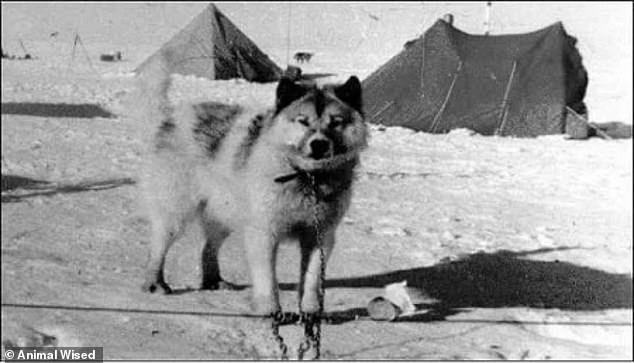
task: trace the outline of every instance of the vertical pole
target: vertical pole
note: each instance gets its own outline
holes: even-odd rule
[[[425,63],[426,39],[424,33],[423,35],[422,43],[423,47],[422,51],[421,68],[421,80],[420,87],[421,97],[424,97],[424,86],[424,71]]]
[[[19,42],[22,49],[26,56],[27,53],[28,55],[28,52],[25,47],[22,40],[20,39],[19,38]]]
[[[485,35],[489,35],[490,31],[491,23],[490,19],[492,2],[491,1],[487,1],[485,11],[484,33]]]
[[[72,50],[71,51],[71,57],[69,61],[68,68],[69,71],[74,63],[76,48],[78,40],[78,36],[77,32],[75,32],[75,36],[73,42]]]
[[[455,85],[457,78],[461,71],[463,65],[463,61],[461,60],[458,65],[458,66],[451,83],[445,98],[440,108],[436,114],[432,123],[432,124],[427,132],[430,133],[435,133],[436,129],[440,122],[440,118],[447,105]]]
[[[508,107],[508,98],[511,88],[515,73],[517,65],[517,61],[514,61],[511,72],[508,79],[506,88],[502,104],[502,115],[499,128],[493,133],[497,136],[503,135],[502,133],[506,123],[507,117],[508,111],[507,113]]]
[[[95,68],[92,63],[92,62],[85,46],[78,33],[77,36],[77,43],[81,46],[85,57],[88,62],[90,67],[94,73],[98,74],[97,70]]]
[[[291,19],[291,2],[289,2],[288,5],[287,27],[287,41],[286,58],[286,62],[288,68],[290,57],[290,39]]]

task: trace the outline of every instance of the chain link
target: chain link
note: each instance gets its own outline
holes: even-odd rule
[[[272,323],[272,332],[274,337],[278,344],[279,348],[281,352],[281,360],[288,360],[288,347],[284,341],[283,337],[280,335],[279,330],[280,325],[284,317],[282,311],[278,311],[271,315]]]
[[[325,280],[325,269],[326,261],[323,243],[323,236],[318,213],[319,191],[313,174],[309,174],[315,205],[313,212],[315,232],[317,243],[319,249],[320,267],[318,298],[319,309],[317,315],[312,314],[312,317],[308,317],[304,323],[304,337],[310,347],[310,343],[314,342],[315,354],[315,358],[317,361],[320,357],[321,339],[321,321],[324,310]]]
[[[300,317],[299,322],[304,326],[304,339],[300,344],[297,351],[298,356],[298,360],[303,360],[304,354],[313,346],[316,354],[313,359],[317,360],[320,359],[321,341],[321,321],[324,310],[325,280],[325,266],[326,260],[323,242],[323,237],[318,214],[317,207],[319,200],[318,190],[314,175],[307,173],[309,177],[315,205],[313,212],[315,235],[319,250],[320,266],[318,297],[318,303],[319,309],[317,314],[311,313],[303,313],[301,310],[301,301],[299,302],[300,310]],[[279,327],[284,319],[284,314],[280,311],[271,315],[272,321],[272,332],[281,352],[281,360],[288,360],[288,347],[279,332]]]

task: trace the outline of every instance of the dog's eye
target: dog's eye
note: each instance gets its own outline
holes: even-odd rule
[[[330,117],[330,123],[331,127],[336,127],[341,126],[344,122],[344,117],[340,115],[333,115],[331,116]]]
[[[309,120],[307,116],[302,115],[295,117],[294,121],[299,123],[305,126],[309,126]]]

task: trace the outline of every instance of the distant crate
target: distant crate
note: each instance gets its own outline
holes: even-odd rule
[[[100,59],[101,61],[110,62],[121,61],[122,59],[122,53],[118,51],[116,52],[114,52],[100,55]]]

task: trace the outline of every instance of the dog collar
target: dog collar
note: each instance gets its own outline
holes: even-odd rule
[[[282,184],[292,180],[298,177],[300,173],[299,171],[289,174],[280,176],[275,178],[274,180],[276,183],[280,183]]]

